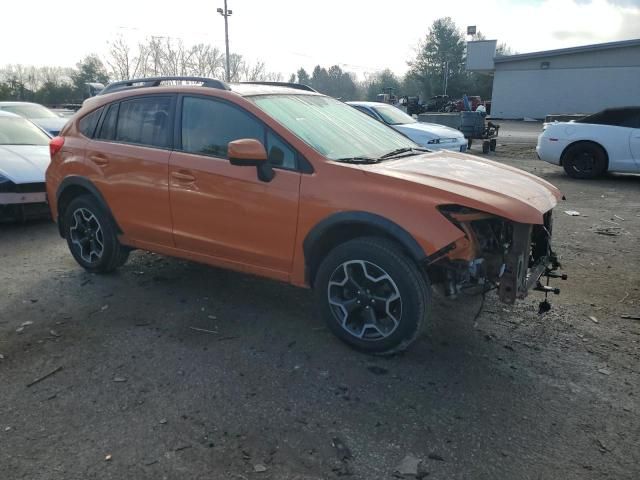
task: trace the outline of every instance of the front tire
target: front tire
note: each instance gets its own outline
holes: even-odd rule
[[[316,300],[322,315],[331,331],[343,341],[363,352],[388,355],[405,350],[417,337],[427,315],[430,302],[430,287],[426,278],[419,270],[415,262],[406,256],[394,242],[378,237],[363,237],[346,242],[334,248],[321,263],[315,282]]]
[[[598,145],[588,142],[579,142],[569,147],[564,155],[563,164],[564,170],[570,177],[578,179],[593,179],[599,177],[607,170],[607,164],[606,155],[603,149]]]
[[[64,213],[64,219],[65,235],[68,246],[75,260],[89,272],[100,273],[111,272],[126,262],[129,254],[129,249],[121,245],[117,238],[115,223],[110,215],[92,195],[81,195],[70,202]]]

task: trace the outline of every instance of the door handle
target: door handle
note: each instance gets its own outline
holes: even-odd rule
[[[189,173],[185,171],[173,171],[171,174],[172,178],[179,181],[179,182],[186,183],[191,183],[195,182],[195,176],[194,176]]]
[[[89,158],[92,161],[97,165],[100,166],[106,166],[109,162],[107,158],[101,155],[90,155]]]

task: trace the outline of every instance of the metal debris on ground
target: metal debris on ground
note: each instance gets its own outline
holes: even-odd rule
[[[604,375],[611,375],[611,370],[604,368],[600,368],[602,369],[598,369],[598,372]]]
[[[588,318],[592,321],[597,324],[598,323],[599,323],[598,319],[595,316],[591,315],[587,315]]]
[[[113,378],[113,381],[116,382],[120,383],[128,381],[127,380],[127,378],[119,376],[117,376]]]
[[[109,454],[105,456],[105,461],[110,461],[112,459],[112,455],[110,454]]]
[[[594,231],[596,234],[608,236],[619,236],[624,233],[625,233],[625,230],[621,227],[596,227]]]
[[[27,384],[26,387],[28,388],[38,383],[55,374],[62,370],[63,366],[59,366],[59,367],[40,377]]]
[[[254,468],[254,472],[258,472],[259,473],[267,471],[267,467],[265,465],[261,464],[255,464],[253,468]]]
[[[189,328],[195,331],[197,331],[211,334],[218,335],[218,332],[216,331],[206,329],[190,326]]]
[[[568,210],[564,211],[564,213],[570,216],[579,216],[581,215],[580,212],[572,210]]]
[[[633,315],[629,314],[624,314],[620,316],[620,317],[624,319],[639,320],[640,320],[640,314]]]

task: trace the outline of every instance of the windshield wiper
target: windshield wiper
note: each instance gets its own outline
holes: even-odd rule
[[[426,152],[430,150],[421,148],[413,147],[405,147],[403,148],[399,148],[385,154],[379,157],[379,160],[383,160],[403,154],[413,152],[419,152],[417,153],[411,153],[415,155],[419,153]]]
[[[355,156],[357,157],[349,157],[337,159],[335,161],[346,163],[363,164],[371,164],[378,163],[381,159],[377,159],[368,157],[361,157]]]

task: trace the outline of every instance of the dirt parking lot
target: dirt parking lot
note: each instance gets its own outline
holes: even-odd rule
[[[418,479],[640,479],[640,321],[620,316],[640,314],[640,176],[614,175],[595,181],[571,181],[560,169],[536,160],[533,148],[538,125],[506,124],[494,159],[533,172],[558,186],[568,198],[555,211],[555,245],[570,280],[554,283],[563,289],[549,314],[538,315],[539,293],[511,308],[488,296],[481,316],[474,322],[481,299],[466,296],[455,302],[437,297],[427,329],[408,353],[390,358],[366,357],[339,343],[313,313],[312,293],[282,284],[138,251],[119,272],[106,276],[87,275],[73,260],[54,225],[47,221],[0,227],[0,479],[321,479],[342,477],[370,480],[417,477],[397,474],[399,463],[419,462]],[[580,216],[568,216],[564,210],[578,210]]]

